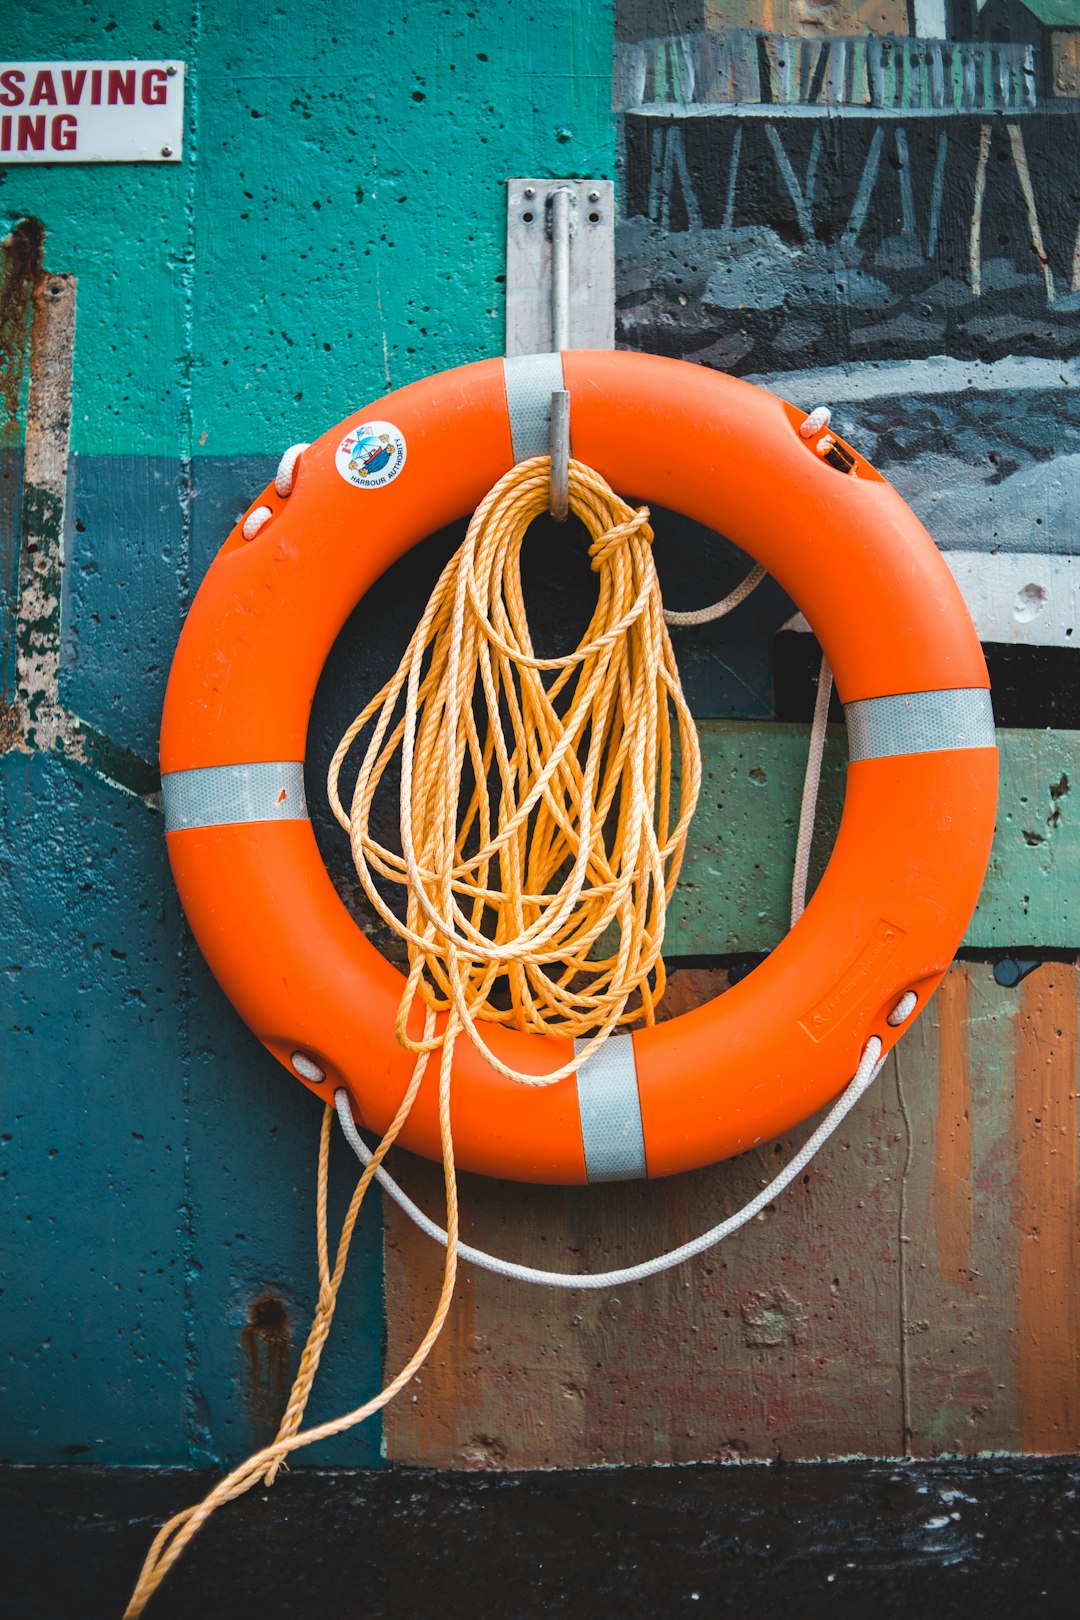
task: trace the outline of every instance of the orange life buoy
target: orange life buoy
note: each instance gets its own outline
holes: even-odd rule
[[[997,760],[985,662],[962,597],[931,539],[892,487],[849,447],[825,438],[804,413],[760,388],[683,362],[623,352],[577,352],[482,362],[437,375],[392,393],[305,448],[287,497],[271,486],[258,500],[268,514],[251,541],[238,523],[209,570],[183,629],[168,684],[160,745],[169,856],[186,913],[214,975],[262,1044],[327,1102],[344,1085],[361,1124],[381,1134],[396,1111],[413,1066],[392,1033],[403,980],[356,928],[324,870],[304,804],[303,763],[310,706],[324,661],[347,615],[376,578],[411,545],[470,510],[515,462],[546,451],[546,413],[553,388],[570,390],[572,451],[626,495],[675,509],[726,536],[763,564],[799,605],[828,655],[847,719],[850,758],[841,826],[829,865],[801,920],[754,972],[709,1005],[633,1035],[615,1035],[577,1075],[545,1089],[514,1086],[460,1042],[454,1060],[454,1138],[461,1167],[500,1177],[562,1183],[675,1173],[734,1154],[782,1132],[832,1099],[852,1075],[871,1034],[887,1052],[903,1031],[885,1020],[907,991],[924,1007],[960,943],[987,866],[996,806]],[[492,1026],[491,1048],[513,1068],[542,1074],[571,1058],[569,1045]],[[440,1158],[434,1075],[426,1079],[399,1141],[429,1158]]]

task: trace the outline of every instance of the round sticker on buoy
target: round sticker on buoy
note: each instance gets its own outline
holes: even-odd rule
[[[400,430],[390,422],[377,420],[364,422],[349,432],[339,444],[335,459],[338,473],[357,489],[379,489],[391,483],[403,469],[406,459],[406,442]]]

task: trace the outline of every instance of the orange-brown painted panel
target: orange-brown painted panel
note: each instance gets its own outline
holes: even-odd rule
[[[453,1307],[454,1338],[438,1347],[410,1393],[384,1414],[386,1451],[395,1460],[450,1467],[542,1467],[746,1457],[808,1457],[844,1453],[896,1454],[900,1449],[899,1210],[902,1135],[888,1066],[881,1081],[799,1183],[731,1241],[694,1262],[643,1283],[598,1294],[522,1286],[465,1266],[466,1291]],[[806,1133],[800,1131],[719,1166],[667,1181],[572,1189],[529,1188],[463,1177],[461,1202],[466,1239],[503,1255],[554,1269],[595,1271],[628,1264],[688,1239],[757,1192]],[[388,1371],[402,1363],[433,1311],[441,1269],[441,1251],[387,1204]],[[432,1213],[442,1204],[438,1169],[402,1158],[398,1166],[409,1190]],[[700,970],[671,977],[672,1010],[722,989],[723,973]]]
[[[996,984],[990,964],[956,964],[927,1014],[896,1050],[873,1090],[796,1185],[752,1224],[712,1253],[646,1283],[598,1295],[528,1288],[464,1267],[465,1289],[452,1312],[454,1338],[439,1345],[412,1392],[385,1414],[386,1449],[391,1459],[450,1467],[559,1466],[730,1458],[1070,1451],[1080,1446],[1080,1232],[1077,1209],[1077,969],[1072,964],[1044,964],[1015,989]],[[545,1267],[597,1270],[632,1262],[685,1240],[758,1191],[798,1140],[794,1135],[725,1164],[662,1183],[576,1189],[525,1188],[465,1178],[461,1202],[468,1241]],[[440,1253],[393,1208],[387,1208],[388,1369],[396,1370],[425,1326],[437,1293]],[[722,988],[723,974],[699,970],[672,975],[673,1012]],[[442,1188],[436,1167],[402,1159],[403,1178],[425,1207],[438,1213]]]
[[[1015,1230],[1019,1248],[1019,1372],[1023,1449],[1038,1453],[1071,1453],[1080,1449],[1080,1196],[1077,1121],[1078,1046],[1076,968],[1069,964],[1045,964],[1024,981],[1017,1030],[1016,1091],[1016,1126],[1018,1153],[1018,1189],[1015,1207]]]
[[[956,964],[927,1015],[898,1052],[896,1074],[907,1142],[903,1183],[903,1314],[904,1422],[909,1451],[918,1456],[1018,1450],[1021,1445],[1016,1367],[1017,1271],[1012,1210],[1017,1147],[1013,1121],[1014,1049],[1019,990],[999,987],[988,964]]]

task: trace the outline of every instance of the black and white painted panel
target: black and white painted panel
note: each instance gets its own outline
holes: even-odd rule
[[[619,0],[615,85],[622,144],[618,341],[629,347],[680,356],[748,377],[805,406],[831,403],[836,425],[898,486],[945,550],[1080,555],[1080,134],[1080,0],[835,0],[711,0],[695,5]]]

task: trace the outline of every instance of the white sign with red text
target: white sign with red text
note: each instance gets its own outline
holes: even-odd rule
[[[61,62],[0,62],[0,164],[72,162],[177,162],[182,158],[184,63],[176,61],[69,61]]]

